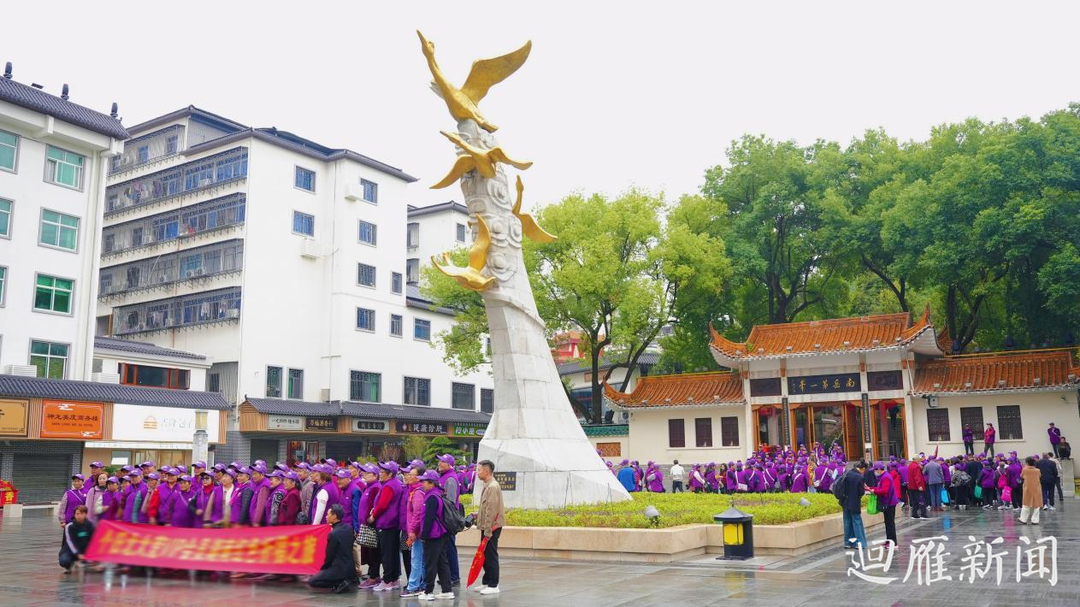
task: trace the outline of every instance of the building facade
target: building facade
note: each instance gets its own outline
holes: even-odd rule
[[[492,384],[487,370],[457,377],[432,344],[453,318],[406,291],[407,185],[416,179],[396,168],[350,150],[329,148],[277,128],[253,128],[191,106],[129,128],[133,138],[111,162],[103,233],[98,314],[98,333],[203,354],[213,361],[206,375],[206,389],[222,393],[235,409],[228,423],[230,449],[247,449],[235,407],[251,397],[324,404],[335,402],[384,403],[478,410]]]
[[[1048,424],[1053,421],[1066,437],[1080,435],[1079,370],[1070,349],[946,356],[926,311],[914,324],[907,313],[754,327],[745,343],[734,343],[713,332],[711,347],[715,360],[729,371],[641,378],[634,390],[624,393],[605,386],[605,399],[612,407],[628,413],[628,449],[635,460],[734,461],[766,446],[840,445],[849,458],[911,457],[920,453],[963,454],[962,430],[965,423],[973,429],[978,450],[983,450],[983,431],[990,422],[997,430],[997,449],[1025,454],[1049,451]]]
[[[121,141],[129,136],[114,113],[109,116],[71,102],[66,84],[60,97],[13,80],[10,63],[0,81],[0,372],[64,379],[88,379],[91,371],[93,343],[93,318],[97,294],[98,250],[109,158],[121,149]]]

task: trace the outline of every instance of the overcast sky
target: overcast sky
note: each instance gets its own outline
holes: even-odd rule
[[[511,157],[536,162],[524,175],[527,206],[551,202],[575,190],[615,194],[634,185],[672,198],[699,190],[705,169],[723,161],[728,143],[746,132],[809,143],[818,137],[846,142],[868,128],[881,127],[901,139],[924,139],[933,125],[974,116],[987,120],[1039,115],[1080,99],[1080,48],[1076,47],[1079,3],[1010,2],[654,2],[323,2],[319,1],[41,2],[5,2],[0,61],[13,61],[16,81],[41,83],[54,95],[68,82],[72,100],[105,112],[115,100],[127,126],[191,104],[251,126],[276,126],[332,147],[347,147],[401,168],[421,179],[410,187],[409,202],[421,206],[460,197],[459,189],[429,190],[452,166],[453,148],[437,131],[455,126],[442,102],[427,88],[430,78],[415,32],[418,27],[436,44],[437,60],[453,82],[463,83],[473,59],[504,54],[531,38],[534,50],[524,67],[490,92],[481,107]]]

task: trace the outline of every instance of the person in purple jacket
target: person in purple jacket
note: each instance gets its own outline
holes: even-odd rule
[[[193,528],[202,528],[204,520],[203,515],[211,499],[211,496],[215,488],[212,473],[204,472],[196,479],[200,486],[195,488],[196,500],[196,509],[193,524]]]
[[[900,478],[900,499],[903,504],[901,508],[907,509],[911,503],[911,501],[908,490],[908,478],[909,474],[908,463],[906,459],[900,459],[897,470]]]
[[[423,521],[421,528],[420,538],[424,543],[424,565],[425,577],[424,594],[419,598],[423,599],[430,598],[453,599],[451,575],[446,546],[449,535],[442,524],[443,516],[443,502],[437,474],[433,471],[427,471],[422,479],[425,495]],[[434,590],[437,575],[442,593],[435,595]]]
[[[194,527],[195,514],[189,507],[189,503],[196,494],[196,489],[192,489],[192,476],[184,475],[178,479],[178,486],[171,494],[168,500],[160,511],[160,517],[167,526],[186,528]]]
[[[357,488],[353,483],[351,472],[345,469],[339,469],[334,474],[334,481],[338,489],[339,494],[337,503],[341,504],[343,509],[343,515],[341,521],[355,530],[358,525],[354,525],[353,514],[351,506],[353,494],[356,492]]]
[[[631,468],[634,470],[635,482],[638,491],[642,491],[644,488],[644,473],[637,459],[631,462]]]
[[[249,506],[249,522],[252,527],[258,527],[266,525],[267,518],[270,508],[271,483],[266,476],[267,469],[264,463],[255,463],[251,468],[251,479],[250,484],[252,491],[252,495]]]
[[[983,462],[983,468],[980,475],[979,484],[982,489],[982,495],[981,500],[984,504],[983,509],[993,509],[996,498],[995,479],[995,474],[993,464],[988,460]]]
[[[1011,488],[1012,496],[1011,505],[1016,509],[1021,508],[1022,496],[1021,479],[1022,465],[1017,457],[1014,456],[1009,458],[1009,463],[1006,470],[1007,480],[1008,484]]]
[[[699,493],[703,492],[705,485],[705,480],[701,470],[701,464],[695,464],[691,467],[691,471],[689,475],[689,482],[688,486],[691,493]]]
[[[364,524],[369,517],[377,497],[381,488],[381,484],[378,480],[378,467],[373,464],[365,464],[361,470],[363,480],[368,484],[355,504],[353,516],[356,525]],[[365,546],[360,549],[362,565],[367,565],[367,579],[360,584],[360,589],[372,588],[381,583],[381,555],[378,549]]]
[[[765,491],[770,493],[782,490],[778,486],[778,474],[775,465],[770,460],[769,464],[764,467],[762,471],[764,477]]]
[[[372,511],[366,522],[377,529],[383,572],[382,583],[372,589],[377,592],[398,590],[401,572],[400,527],[400,502],[404,497],[405,489],[398,477],[399,467],[395,461],[387,461],[379,464],[379,479],[381,486]]]
[[[649,492],[661,493],[666,492],[663,483],[663,473],[659,466],[654,463],[651,468],[646,471],[646,480]]]
[[[885,471],[885,465],[881,462],[874,462],[873,467],[873,473],[876,477],[876,484],[872,487],[864,485],[864,490],[877,495],[878,508],[883,514],[887,540],[892,542],[895,547],[898,542],[895,524],[895,507],[897,503],[897,493],[893,485],[893,477]]]
[[[1056,427],[1054,422],[1050,422],[1047,432],[1054,456],[1056,459],[1060,459],[1060,454],[1059,447],[1061,440],[1061,433],[1060,429]]]
[[[85,495],[83,491],[83,486],[85,482],[85,477],[81,474],[75,474],[71,476],[72,485],[64,494],[57,509],[57,514],[61,528],[65,527],[69,523],[73,520],[75,508],[81,505],[85,505]]]
[[[765,483],[763,473],[760,464],[754,463],[747,472],[746,477],[746,484],[748,488],[748,492],[757,493],[763,493],[765,488]]]
[[[279,517],[278,514],[287,491],[283,481],[289,471],[286,466],[284,471],[275,465],[275,469],[269,474],[268,478],[270,482],[270,496],[268,502],[267,513],[264,525],[268,526],[277,525]]]
[[[340,493],[337,486],[333,481],[334,468],[325,463],[314,467],[318,469],[312,475],[318,477],[312,509],[311,525],[320,525],[325,523],[325,515],[331,505],[340,502]]]
[[[962,436],[965,449],[965,455],[974,455],[974,433],[969,424],[964,424],[962,432]]]
[[[97,480],[100,474],[106,473],[103,463],[99,461],[95,461],[90,464],[90,474],[86,477],[90,482],[85,482],[82,491],[85,496],[97,483]],[[93,516],[88,516],[88,519],[94,522]],[[87,510],[91,510],[89,506]]]
[[[148,487],[143,481],[142,473],[138,470],[134,470],[130,476],[132,483],[127,496],[124,502],[124,508],[122,522],[133,523],[146,522],[139,520],[140,514],[143,510],[142,507],[148,498]]]

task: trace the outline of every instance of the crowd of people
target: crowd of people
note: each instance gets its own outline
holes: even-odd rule
[[[269,468],[266,462],[216,464],[208,469],[205,462],[157,468],[153,461],[120,468],[120,475],[109,475],[101,462],[92,462],[89,481],[80,474],[72,475],[72,485],[62,497],[56,513],[64,533],[59,562],[67,571],[84,556],[96,523],[103,520],[186,528],[249,528],[284,525],[332,525],[323,569],[307,581],[314,587],[328,587],[339,593],[355,587],[376,592],[401,591],[401,596],[429,600],[454,598],[452,587],[461,584],[454,533],[474,524],[488,540],[483,581],[473,589],[487,595],[499,593],[498,541],[505,519],[500,488],[494,479],[492,462],[457,466],[453,454],[438,455],[436,469],[428,469],[422,460],[414,460],[403,468],[393,461],[374,463],[323,461],[317,463],[299,462],[291,467],[280,462]],[[477,481],[483,486],[478,512],[465,518],[460,495],[472,491]],[[231,579],[292,579],[288,576],[232,573]],[[434,592],[437,579],[441,593]]]

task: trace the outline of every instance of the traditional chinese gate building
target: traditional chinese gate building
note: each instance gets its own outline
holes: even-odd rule
[[[715,359],[727,372],[643,377],[629,394],[605,386],[605,398],[612,407],[629,413],[628,456],[640,460],[704,462],[741,459],[764,445],[840,444],[850,459],[863,456],[879,459],[939,450],[943,456],[963,452],[962,431],[964,423],[970,424],[981,452],[984,423],[993,423],[998,432],[998,449],[1028,454],[1050,450],[1046,428],[1053,421],[1070,438],[1080,437],[1077,376],[1080,372],[1069,349],[945,356],[949,344],[938,338],[927,311],[914,321],[905,313],[784,324],[755,326],[744,343],[731,342],[713,330],[710,347]]]

